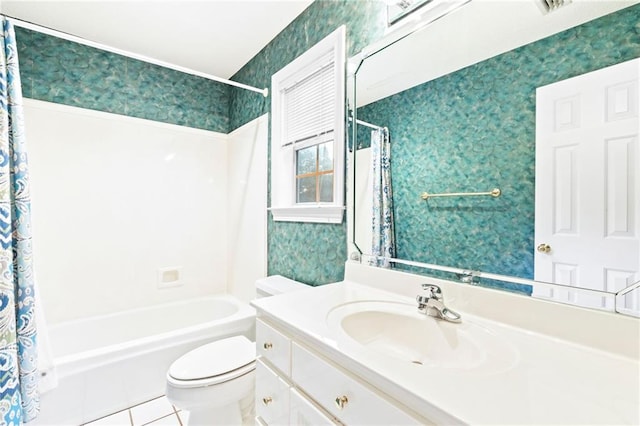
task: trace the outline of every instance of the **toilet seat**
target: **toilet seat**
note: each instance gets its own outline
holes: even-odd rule
[[[238,378],[255,370],[255,361],[241,368],[225,374],[206,378],[191,380],[183,380],[177,379],[167,374],[167,381],[172,387],[183,389],[194,388],[198,388],[222,384]]]
[[[226,382],[247,374],[255,369],[255,344],[243,336],[236,336],[210,343],[197,348],[185,354],[172,363],[167,374],[167,381],[176,387],[187,388],[209,386]]]

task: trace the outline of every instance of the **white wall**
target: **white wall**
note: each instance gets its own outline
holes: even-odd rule
[[[25,100],[25,119],[31,173],[35,271],[48,321],[52,323],[75,318],[226,291],[228,279],[228,233],[232,231],[236,239],[241,227],[228,227],[227,135],[32,100]],[[181,266],[181,287],[157,289],[158,268]],[[233,162],[237,156],[234,148],[230,157]]]
[[[366,254],[372,253],[372,241],[373,237],[372,226],[373,204],[373,181],[371,160],[372,152],[371,148],[364,148],[356,151],[355,161],[357,171],[355,181],[355,241],[361,251]]]
[[[268,140],[268,115],[266,114],[229,134],[228,157],[229,170],[228,179],[228,265],[229,291],[242,300],[249,301],[255,297],[254,281],[267,275],[267,162]]]

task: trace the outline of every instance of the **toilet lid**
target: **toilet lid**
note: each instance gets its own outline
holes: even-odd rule
[[[182,356],[172,363],[169,369],[169,375],[175,379],[180,380],[198,380],[217,376],[224,375],[254,362],[256,353],[255,348],[255,343],[250,341],[244,336],[236,336],[220,340],[204,345],[189,352]]]

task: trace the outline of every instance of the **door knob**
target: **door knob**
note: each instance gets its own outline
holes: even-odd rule
[[[551,250],[551,246],[545,243],[544,243],[537,245],[537,251],[541,253],[549,253]]]
[[[335,400],[336,405],[340,410],[344,409],[348,402],[348,397],[345,395],[344,395],[337,397]]]

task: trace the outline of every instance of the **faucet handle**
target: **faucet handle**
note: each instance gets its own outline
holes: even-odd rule
[[[423,283],[422,286],[421,284],[423,290],[429,291],[430,293],[429,297],[432,298],[439,300],[442,296],[442,291],[440,287],[434,284]]]
[[[461,316],[456,312],[449,309],[444,305],[441,288],[437,285],[425,283],[421,285],[422,289],[429,292],[428,295],[419,295],[415,298],[418,303],[418,311],[426,315],[432,316],[451,322],[457,323],[461,322]]]

